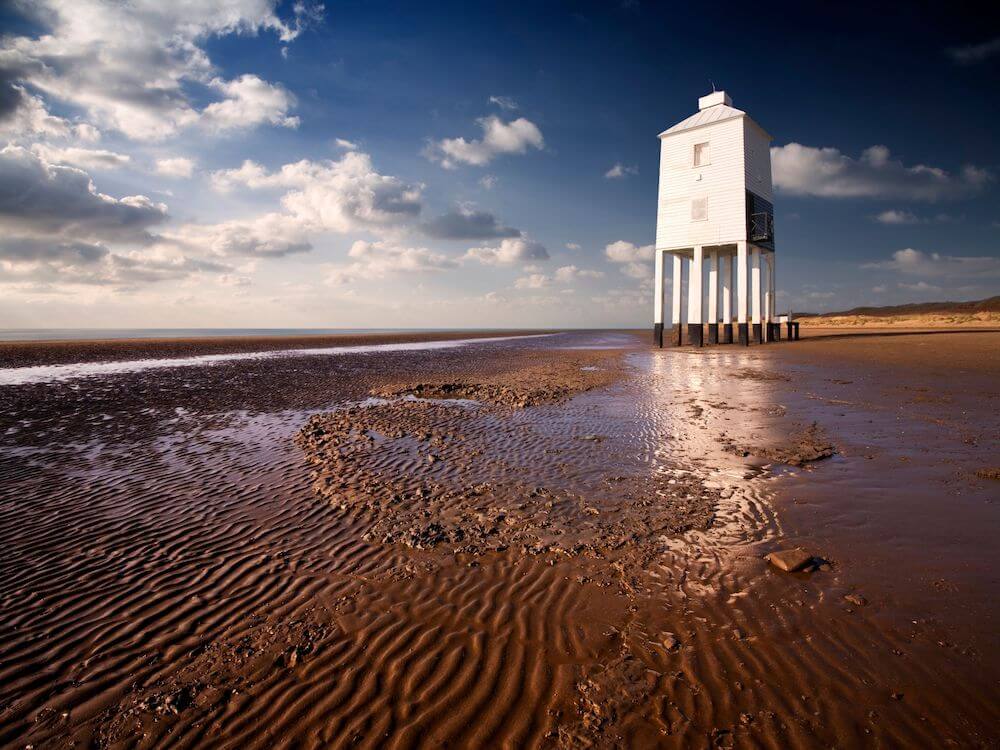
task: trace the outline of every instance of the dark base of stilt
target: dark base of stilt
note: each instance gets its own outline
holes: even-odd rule
[[[747,323],[738,323],[738,343],[742,346],[749,346],[749,329]]]
[[[663,348],[663,323],[655,323],[654,326],[654,345],[660,348]]]
[[[720,343],[725,344],[733,344],[733,324],[723,324],[721,331],[721,336]]]
[[[780,323],[772,323],[773,338],[776,342],[781,340],[781,328]]]
[[[789,341],[793,340],[793,322],[786,322],[786,336]]]
[[[794,331],[793,330],[794,334],[793,340],[798,341],[799,339],[799,324],[800,323],[797,322],[793,323]]]
[[[698,324],[688,323],[688,339],[691,346],[701,347],[703,344],[703,328],[702,324]]]
[[[763,344],[763,333],[762,324],[757,324],[752,324],[752,334],[753,342],[757,344]]]
[[[718,324],[708,324],[708,345],[714,345],[719,343],[719,328]]]
[[[671,332],[671,345],[677,347],[681,346],[682,342],[682,326],[679,324],[673,324]]]

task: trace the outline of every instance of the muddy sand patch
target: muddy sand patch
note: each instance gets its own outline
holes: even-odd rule
[[[813,423],[805,429],[791,435],[786,442],[775,445],[738,445],[725,437],[721,441],[729,451],[741,456],[755,456],[768,459],[773,462],[798,467],[831,457],[836,453],[836,448],[817,424]]]
[[[599,371],[580,368],[598,359],[573,357],[557,365],[530,366],[511,373],[456,381],[389,386],[374,393],[391,399],[313,416],[296,437],[311,467],[315,493],[341,509],[366,516],[370,524],[365,537],[369,542],[472,555],[510,550],[525,554],[554,554],[624,562],[651,559],[677,534],[710,526],[720,495],[693,474],[653,470],[610,436],[553,434],[533,419],[557,418],[551,405],[613,381],[621,371],[617,361],[602,354]]]
[[[391,398],[405,395],[431,399],[459,399],[474,400],[496,405],[519,408],[562,401],[575,394],[609,385],[621,376],[621,365],[617,356],[610,357],[604,353],[596,355],[577,355],[558,362],[526,367],[510,372],[457,380],[437,380],[395,384],[374,390],[372,395]]]
[[[360,406],[312,417],[296,438],[313,470],[314,490],[322,497],[344,509],[370,514],[372,524],[365,537],[371,542],[473,554],[514,550],[530,554],[586,555],[599,558],[659,549],[667,536],[709,526],[718,497],[691,474],[679,479],[666,473],[624,474],[614,460],[584,492],[569,489],[560,474],[572,475],[572,467],[554,461],[546,472],[538,472],[531,457],[559,448],[545,445],[545,438],[493,408],[409,400],[400,400],[373,406]],[[604,441],[590,441],[598,454]]]

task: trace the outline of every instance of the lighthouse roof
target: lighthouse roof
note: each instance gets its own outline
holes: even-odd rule
[[[661,137],[738,117],[744,117],[753,121],[744,111],[733,107],[730,97],[723,91],[714,92],[699,99],[699,111],[664,131],[659,135]],[[758,124],[754,123],[759,128]]]

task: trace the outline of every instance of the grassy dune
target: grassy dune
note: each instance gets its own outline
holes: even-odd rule
[[[797,318],[803,327],[863,327],[944,328],[953,327],[990,328],[1000,326],[1000,296],[972,302],[944,302],[924,303],[885,307],[864,307],[818,315],[804,315]]]

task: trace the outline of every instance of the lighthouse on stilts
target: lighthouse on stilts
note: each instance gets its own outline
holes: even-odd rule
[[[655,260],[654,334],[657,345],[664,346],[664,279],[669,255],[671,268],[672,343],[679,346],[684,338],[695,347],[707,343],[761,343],[780,337],[779,321],[775,314],[775,255],[769,134],[743,111],[735,108],[726,93],[719,91],[700,98],[698,112],[660,134],[660,168]],[[782,316],[788,324],[789,338],[796,327],[790,316]],[[683,280],[686,273],[689,282],[685,306]],[[687,328],[684,332],[682,314],[686,313]]]

